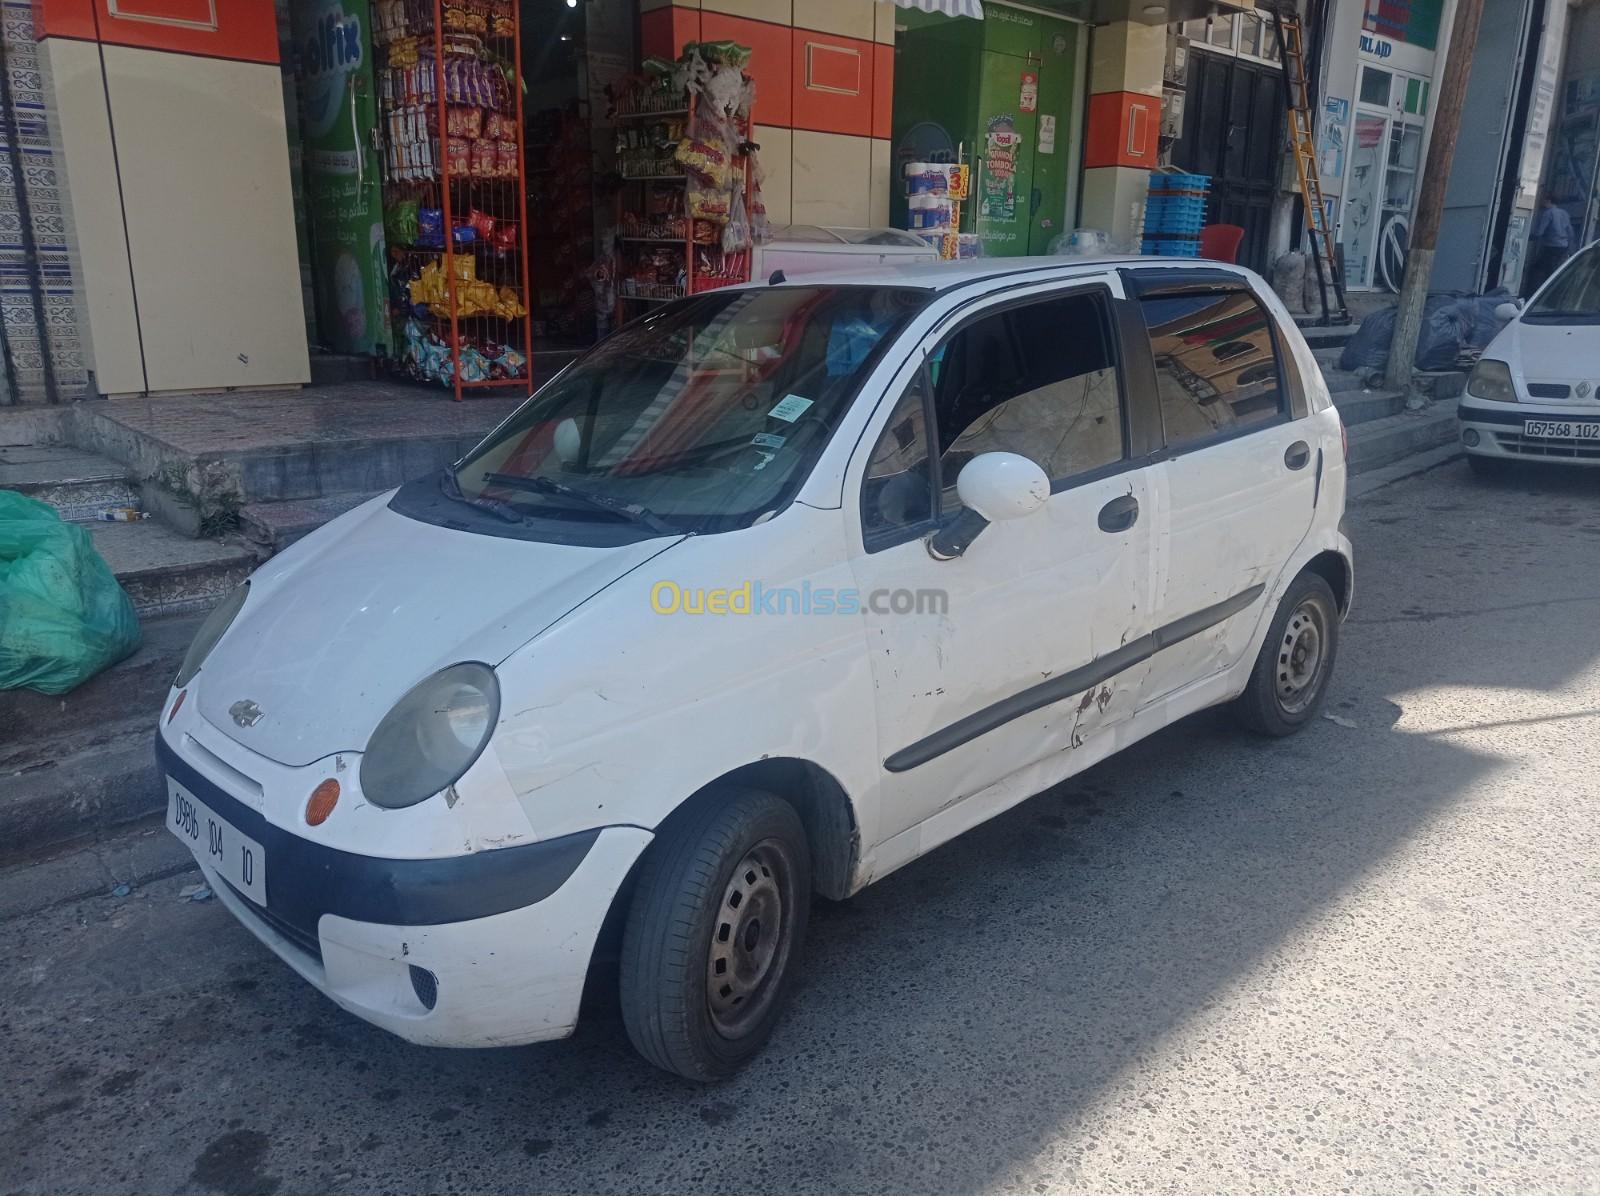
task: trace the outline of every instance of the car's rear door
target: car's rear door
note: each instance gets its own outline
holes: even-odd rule
[[[1161,521],[1155,559],[1158,633],[1173,642],[1156,654],[1144,689],[1147,703],[1233,665],[1247,649],[1262,608],[1278,576],[1311,526],[1327,450],[1308,418],[1305,389],[1275,319],[1242,275],[1223,270],[1154,267],[1125,270],[1125,282],[1143,314],[1145,333],[1124,350],[1131,362],[1144,354],[1160,401],[1165,444],[1162,461],[1149,474]]]

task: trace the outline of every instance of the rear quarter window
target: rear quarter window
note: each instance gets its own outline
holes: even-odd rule
[[[1251,293],[1243,290],[1148,295],[1140,300],[1150,338],[1167,446],[1180,448],[1270,425],[1290,416],[1291,403],[1272,315]]]

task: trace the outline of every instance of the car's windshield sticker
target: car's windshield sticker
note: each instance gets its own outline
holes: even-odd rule
[[[771,433],[759,432],[753,436],[751,444],[759,448],[768,449],[775,449],[780,447],[787,441],[785,436]]]
[[[776,418],[792,423],[800,417],[813,404],[812,400],[793,394],[789,394],[775,405],[769,412],[769,417]]]

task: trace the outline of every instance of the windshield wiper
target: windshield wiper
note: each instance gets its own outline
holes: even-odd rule
[[[524,516],[506,503],[486,498],[469,498],[462,491],[452,469],[446,467],[441,471],[440,490],[447,498],[489,513],[506,522],[513,523],[524,523]]]
[[[544,476],[525,476],[492,472],[485,475],[485,482],[536,493],[569,499],[581,505],[631,522],[663,535],[680,535],[680,531],[644,507],[588,492]]]

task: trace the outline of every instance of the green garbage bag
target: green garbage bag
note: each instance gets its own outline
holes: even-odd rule
[[[84,528],[61,520],[53,507],[15,492],[0,490],[0,689],[30,688],[52,696],[67,693],[92,675],[136,651],[142,641],[138,620],[130,601]]]

